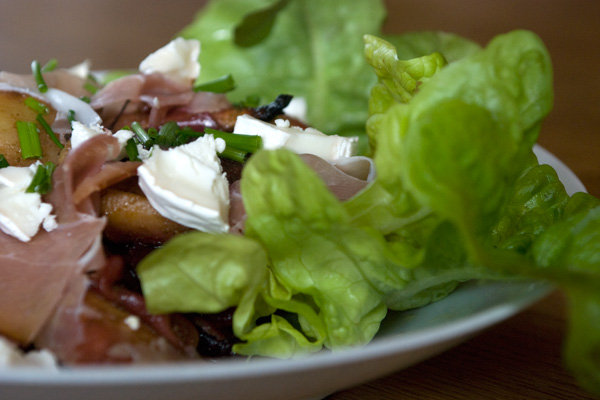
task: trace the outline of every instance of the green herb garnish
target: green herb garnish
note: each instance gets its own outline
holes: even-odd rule
[[[21,149],[21,154],[23,159],[36,158],[42,157],[42,151],[39,136],[39,131],[37,125],[33,122],[17,121],[16,126]]]
[[[154,141],[152,139],[144,129],[138,122],[133,122],[131,126],[131,129],[135,134],[140,143],[142,144],[145,149],[149,149],[154,145]]]
[[[140,161],[139,157],[139,153],[137,147],[136,141],[132,138],[127,141],[125,148],[128,157],[130,161]]]
[[[248,155],[248,152],[238,149],[232,147],[228,147],[226,146],[223,152],[219,153],[220,156],[240,163],[244,163],[245,162]]]
[[[49,124],[45,120],[41,114],[37,114],[36,119],[36,120],[42,127],[48,135],[53,142],[61,149],[65,148],[64,147],[64,146],[59,140]]]
[[[49,110],[47,106],[39,101],[33,97],[27,97],[24,102],[26,106],[37,113],[45,115],[49,113]]]
[[[35,174],[30,184],[25,191],[28,193],[33,193],[46,194],[52,190],[52,175],[57,166],[53,162],[48,162],[47,164],[38,166]]]
[[[58,64],[57,59],[53,58],[54,59],[50,59],[41,69],[41,72],[50,72],[54,70],[57,66]]]
[[[243,163],[246,159],[249,153],[253,153],[262,148],[262,138],[254,135],[240,135],[221,131],[209,128],[205,128],[204,132],[197,132],[188,127],[180,128],[176,121],[168,121],[157,131],[153,129],[144,130],[138,122],[132,123],[131,128],[127,127],[121,129],[131,129],[135,133],[135,137],[128,142],[126,146],[132,146],[130,142],[141,144],[145,149],[149,149],[156,145],[162,148],[173,148],[187,143],[206,134],[210,134],[225,141],[226,147],[225,151],[219,154],[222,157]],[[130,160],[137,159],[138,155],[136,150],[134,154],[133,147],[128,153]]]
[[[45,93],[48,89],[48,88],[44,80],[42,75],[42,71],[39,62],[36,60],[34,60],[31,65],[32,73],[35,80],[37,84],[38,90],[43,93]]]
[[[6,158],[3,154],[0,154],[0,169],[3,168],[5,168],[9,166],[9,164]]]
[[[262,148],[263,144],[261,136],[255,135],[247,135],[237,134],[226,132],[221,131],[210,128],[205,128],[204,133],[207,134],[212,134],[215,138],[219,138],[223,139],[226,143],[227,147],[231,147],[248,152],[253,153],[257,151]]]
[[[180,129],[177,123],[173,121],[169,121],[162,126],[158,132],[155,143],[161,147],[172,147],[172,144],[176,142],[178,134]]]
[[[235,89],[236,85],[232,75],[228,74],[213,80],[200,84],[194,86],[194,91],[197,92],[203,91],[207,92],[220,93],[225,93]]]
[[[84,89],[91,93],[93,95],[98,91],[98,87],[94,85],[94,84],[90,82],[86,82],[84,85]]]
[[[71,123],[76,120],[75,115],[75,111],[71,109],[70,109],[67,114],[67,118],[69,121]]]

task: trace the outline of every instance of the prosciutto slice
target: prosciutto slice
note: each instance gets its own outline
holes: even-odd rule
[[[105,219],[95,217],[97,211],[95,199],[98,191],[135,174],[138,163],[126,162],[105,162],[106,158],[111,160],[119,151],[118,141],[110,135],[98,135],[80,145],[67,158],[55,175],[55,188],[48,200],[55,205],[57,218],[61,223],[65,221],[75,224],[87,219],[99,221],[99,229],[84,232],[91,242],[88,251],[76,260],[61,282],[63,288],[60,292],[59,300],[50,316],[36,337],[34,343],[36,347],[50,349],[63,364],[124,363],[186,359],[197,355],[194,350],[197,342],[197,331],[178,316],[156,317],[147,314],[141,295],[112,284],[122,267],[120,258],[106,257],[101,241]],[[54,244],[60,248],[76,244],[76,239],[68,237],[60,244]],[[131,317],[138,323],[133,328],[126,323]],[[186,332],[180,336],[174,332]]]
[[[85,271],[98,268],[104,263],[104,256],[100,247],[101,233],[105,224],[104,219],[96,217],[91,199],[81,202],[76,206],[72,200],[73,189],[89,175],[96,174],[101,168],[107,155],[119,150],[117,139],[102,134],[98,139],[88,141],[78,149],[70,154],[54,175],[54,188],[47,200],[53,205],[58,227],[51,232],[41,231],[29,242],[25,243],[4,234],[0,235],[0,332],[24,345],[31,343],[38,335],[64,298],[66,292],[75,290],[81,297],[85,289]]]
[[[48,87],[55,88],[77,97],[90,94],[85,88],[86,79],[79,76],[66,69],[59,69],[49,72],[44,72],[43,76],[44,80]],[[4,71],[0,71],[0,82],[6,85],[12,89],[30,93],[39,97],[39,91],[37,87],[37,83],[33,76],[29,74],[16,74]]]
[[[75,221],[59,225],[57,229],[50,232],[40,231],[28,244],[6,235],[0,235],[0,332],[24,345],[29,343],[36,337],[43,325],[53,313],[65,290],[70,277],[80,269],[78,262],[94,244],[104,225],[103,220],[85,216]]]
[[[148,115],[148,126],[158,127],[169,110],[175,108],[181,108],[185,113],[192,114],[218,111],[231,106],[225,95],[205,92],[195,92],[187,85],[173,81],[161,74],[133,74],[111,82],[92,97],[91,106],[95,109],[101,109],[105,120],[110,121],[122,111],[126,114],[139,112],[141,107],[149,107],[150,111]],[[124,104],[127,104],[126,110],[121,110]]]
[[[342,201],[346,200],[353,196],[369,184],[369,171],[373,166],[369,163],[364,164],[363,157],[352,157],[346,158],[344,162],[339,163],[344,166],[341,168],[331,164],[325,160],[317,156],[308,154],[299,155],[321,178],[338,199]]]

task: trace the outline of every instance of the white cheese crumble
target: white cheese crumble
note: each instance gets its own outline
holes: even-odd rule
[[[288,106],[283,109],[284,113],[289,116],[298,119],[299,121],[306,122],[307,120],[307,103],[305,98],[299,97],[293,97]]]
[[[90,74],[91,62],[90,60],[84,60],[84,61],[69,68],[68,69],[69,72],[74,75],[78,77],[83,79],[87,79]]]
[[[135,331],[139,330],[140,326],[141,326],[141,322],[139,317],[134,315],[131,315],[124,319],[125,326],[126,324],[131,330]]]
[[[163,216],[180,224],[198,230],[208,232],[223,233],[228,231],[229,195],[229,185],[221,166],[217,153],[223,151],[226,143],[220,138],[215,139],[212,135],[204,135],[193,142],[179,147],[163,150],[155,146],[151,156],[138,168],[139,184],[152,206]]]
[[[283,147],[300,154],[306,153],[316,155],[330,162],[343,157],[349,157],[355,155],[357,149],[358,141],[358,137],[344,137],[336,135],[327,135],[315,129],[311,128],[303,129],[299,127],[290,126],[289,121],[281,119],[275,120],[275,124],[271,124],[260,120],[249,115],[245,114],[237,117],[233,132],[237,134],[253,135],[257,135],[261,137],[263,141],[263,148],[268,149],[275,149]]]
[[[50,204],[42,202],[41,195],[37,193],[26,193],[26,189],[30,184],[40,163],[38,162],[28,167],[7,167],[0,169],[0,230],[24,242],[28,242],[38,231],[41,224],[46,231],[54,230],[57,225],[55,220],[55,216],[51,215],[52,207]]]
[[[71,148],[74,149],[78,148],[81,144],[95,136],[105,133],[103,127],[97,124],[94,124],[90,126],[87,126],[82,123],[78,121],[73,121],[71,125],[72,126],[71,139]]]
[[[200,41],[192,39],[187,40],[180,37],[173,40],[165,46],[148,55],[139,65],[139,71],[143,74],[161,73],[178,82],[189,84],[196,80],[200,73],[200,65],[198,59],[200,52]]]
[[[0,336],[0,368],[6,367],[25,366],[47,367],[54,369],[58,367],[58,364],[55,356],[49,351],[44,349],[31,351],[25,353],[18,348],[17,345],[5,338]]]

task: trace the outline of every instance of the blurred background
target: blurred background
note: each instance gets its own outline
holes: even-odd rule
[[[600,58],[597,54],[600,47],[600,2],[595,0],[583,1],[561,0],[386,0],[389,16],[385,26],[386,32],[395,33],[417,30],[442,30],[456,33],[484,44],[494,35],[518,28],[524,28],[536,32],[545,42],[552,56],[555,70],[555,109],[546,122],[539,142],[568,164],[596,196],[600,196],[599,160],[600,148],[599,131],[600,123]],[[36,59],[43,63],[51,58],[57,58],[62,66],[69,66],[90,58],[94,69],[123,68],[136,67],[146,55],[165,44],[184,26],[192,20],[205,1],[172,0],[168,2],[155,0],[2,0],[0,16],[0,70],[28,73],[31,60]]]

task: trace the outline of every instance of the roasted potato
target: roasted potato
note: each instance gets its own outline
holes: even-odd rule
[[[16,125],[17,121],[30,121],[35,122],[37,113],[25,105],[24,101],[30,95],[14,91],[0,91],[0,154],[4,155],[10,166],[27,166],[32,164],[39,159],[23,159],[21,155],[21,150]],[[55,163],[59,162],[61,150],[50,138],[45,132],[42,127],[38,126],[40,133],[40,139],[43,156],[39,160],[45,163],[50,161]],[[53,123],[57,114],[50,105],[46,104],[50,112],[43,117],[49,124]]]
[[[189,229],[162,216],[154,209],[141,191],[122,189],[118,188],[109,188],[103,192],[101,198],[100,213],[107,217],[107,224],[104,234],[107,239],[116,243],[134,243],[146,245],[158,245],[162,244],[172,237]]]

